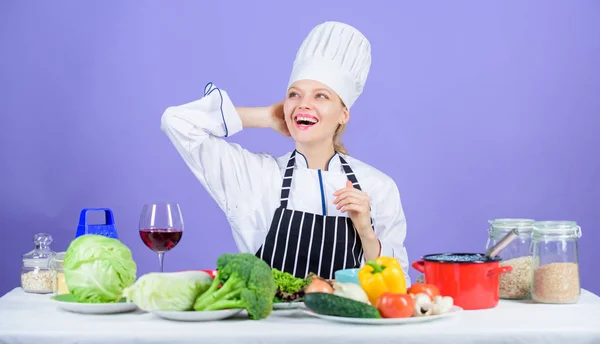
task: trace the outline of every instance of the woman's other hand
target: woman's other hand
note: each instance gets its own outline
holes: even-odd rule
[[[239,106],[235,108],[241,119],[243,128],[271,128],[285,136],[291,136],[284,120],[283,109],[283,101],[264,107],[243,107]]]
[[[343,212],[347,212],[360,236],[372,233],[373,231],[371,223],[370,206],[370,197],[364,192],[354,187],[350,181],[346,181],[346,187],[337,191],[333,195],[336,197],[333,203],[337,205],[337,209]]]
[[[270,123],[270,127],[284,136],[290,136],[290,133],[284,118],[283,101],[271,105],[268,108],[269,116],[271,119]]]

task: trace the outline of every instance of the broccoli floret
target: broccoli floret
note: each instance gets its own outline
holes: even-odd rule
[[[209,289],[197,298],[194,307],[195,311],[206,311],[233,308],[243,308],[247,310],[250,318],[256,320],[266,318],[272,310],[273,304],[273,298],[276,292],[275,282],[269,265],[261,259],[250,253],[241,253],[239,254],[223,254],[217,260],[217,273]]]

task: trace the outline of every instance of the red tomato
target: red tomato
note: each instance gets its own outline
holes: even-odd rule
[[[380,295],[376,306],[380,313],[383,318],[407,318],[412,316],[414,312],[414,301],[409,294],[397,294],[389,292],[385,292]]]
[[[424,294],[428,295],[432,301],[433,301],[435,297],[440,295],[439,289],[434,285],[432,284],[428,284],[418,283],[411,285],[411,286],[408,291],[409,295],[410,294],[416,295],[421,293]]]

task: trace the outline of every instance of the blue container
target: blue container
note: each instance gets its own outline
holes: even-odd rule
[[[118,239],[117,231],[115,226],[114,217],[112,210],[108,208],[84,208],[80,214],[80,218],[79,223],[76,234],[76,238],[83,235],[90,234],[100,235],[112,238]],[[88,213],[91,211],[104,211],[105,215],[105,224],[98,224],[90,225],[87,223]]]
[[[352,283],[360,285],[359,279],[358,278],[358,274],[359,268],[355,268],[353,269],[346,269],[338,270],[334,273],[334,277],[336,282],[345,283]]]

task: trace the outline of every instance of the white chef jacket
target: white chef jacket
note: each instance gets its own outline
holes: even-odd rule
[[[234,240],[240,252],[257,253],[267,234],[275,211],[279,207],[283,175],[291,152],[278,157],[265,153],[254,153],[224,139],[242,130],[242,122],[226,90],[214,89],[200,99],[183,105],[168,107],[161,118],[161,128],[169,138],[190,169],[225,214],[231,226]],[[389,176],[367,164],[347,155],[342,155],[354,172],[362,190],[370,196],[374,231],[381,244],[381,256],[394,256],[401,263],[408,286],[411,282],[408,273],[409,263],[404,243],[406,232],[406,222],[397,185]],[[297,154],[288,205],[289,209],[331,216],[349,216],[336,209],[334,192],[346,186],[347,178],[336,153],[329,161],[327,170],[309,169],[305,156]]]

